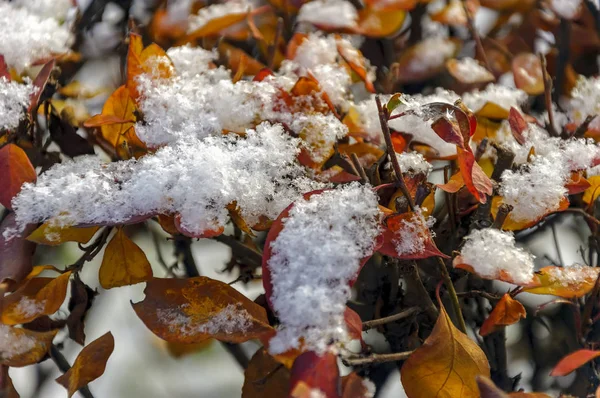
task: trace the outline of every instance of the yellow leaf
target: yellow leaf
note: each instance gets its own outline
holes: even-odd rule
[[[600,271],[600,268],[585,266],[574,266],[565,267],[549,266],[540,269],[536,274],[537,278],[539,282],[525,288],[525,292],[536,294],[546,294],[558,296],[564,298],[574,298],[581,297],[589,293],[593,288]]]
[[[585,203],[590,204],[596,201],[596,200],[600,194],[600,176],[592,176],[587,179],[591,186],[585,190],[582,198]]]
[[[84,244],[90,241],[90,240],[99,229],[97,226],[80,228],[76,227],[63,227],[56,225],[52,225],[51,222],[46,222],[39,227],[28,236],[26,240],[39,244],[54,246],[56,246],[66,242],[72,241]]]
[[[122,229],[118,229],[116,233],[107,245],[99,272],[99,280],[102,287],[106,289],[139,283],[147,280],[152,277],[152,270],[148,260],[142,249],[129,239]]]
[[[401,376],[402,384],[408,397],[413,398],[448,397],[480,397],[475,377],[481,375],[490,377],[490,369],[486,356],[476,343],[454,326],[440,301],[440,313],[433,330],[422,346],[413,352],[401,368]]]

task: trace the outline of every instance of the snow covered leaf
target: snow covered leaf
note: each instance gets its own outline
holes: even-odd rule
[[[204,37],[218,35],[222,31],[245,20],[247,15],[247,10],[240,9],[240,12],[228,14],[217,18],[211,19],[197,29],[193,31],[186,37],[186,41],[192,41]],[[210,5],[206,8],[212,7]]]
[[[494,308],[482,325],[479,332],[480,336],[486,336],[494,332],[504,326],[511,325],[518,322],[521,318],[525,318],[527,314],[525,309],[519,301],[515,300],[507,293],[501,299]]]
[[[458,162],[462,177],[466,187],[469,191],[479,202],[483,204],[487,202],[487,196],[492,194],[493,190],[492,182],[476,161],[473,153],[469,150],[463,150],[459,147],[457,147],[458,155]]]
[[[375,89],[368,75],[369,74],[363,57],[357,57],[352,54],[347,54],[347,50],[342,44],[338,42],[337,47],[338,53],[350,68],[365,84],[366,89],[371,93],[375,93]]]
[[[353,33],[361,34],[368,37],[379,38],[386,37],[394,34],[403,26],[407,13],[407,12],[401,9],[393,10],[378,9],[373,7],[366,7],[358,11],[357,27],[353,29]]]
[[[21,190],[22,185],[25,183],[35,182],[37,177],[35,170],[26,154],[21,148],[16,145],[11,143],[0,148],[0,174],[2,178],[0,181],[0,204],[9,209],[12,209],[11,202],[13,197],[15,197]]]
[[[585,191],[582,200],[589,205],[595,202],[600,195],[600,176],[590,176],[587,180],[590,185]]]
[[[549,266],[542,268],[535,273],[539,282],[525,287],[524,291],[535,294],[545,294],[558,296],[564,298],[576,298],[581,297],[589,293],[593,288],[600,272],[600,268],[576,265],[562,267],[556,266]]]
[[[265,69],[266,65],[246,53],[243,50],[223,41],[219,43],[219,53],[224,56],[227,61],[227,66],[235,75],[242,69],[243,75],[253,76],[259,74],[261,70]]]
[[[72,396],[81,388],[100,377],[104,373],[107,362],[114,349],[114,338],[111,332],[106,333],[83,348],[75,360],[72,367],[65,373],[55,380],[68,390],[68,397]]]
[[[225,283],[205,277],[197,277],[188,279],[166,279],[154,278],[149,280],[145,289],[146,299],[132,305],[138,316],[153,333],[164,340],[190,344],[199,342],[211,338],[226,342],[239,343],[254,339],[264,339],[274,334],[274,330],[269,324],[265,310]]]
[[[480,397],[475,377],[481,375],[488,377],[490,376],[489,364],[486,356],[476,343],[454,326],[441,301],[438,294],[438,300],[440,307],[440,313],[433,330],[421,347],[414,351],[404,363],[400,371],[402,384],[407,395],[412,398],[427,398],[435,396]]]
[[[472,58],[464,58],[462,59],[451,59],[446,62],[446,67],[451,75],[459,82],[465,84],[477,84],[488,83],[495,80],[495,76],[476,60]],[[449,7],[458,3],[458,7],[462,7],[461,3],[456,1],[447,7]]]
[[[14,233],[18,228],[15,219],[15,213],[10,212],[0,223],[0,284],[7,284],[8,291],[10,291],[29,274],[32,269],[33,261],[33,256],[35,249],[35,244],[26,240],[24,236],[11,236],[11,232]],[[37,225],[31,224],[25,228],[24,235],[33,231]]]
[[[420,211],[393,215],[386,218],[383,223],[384,227],[383,234],[383,245],[377,250],[382,254],[401,259],[422,259],[437,256],[448,258],[448,256],[438,250],[434,242],[431,235],[428,222]]]
[[[513,58],[512,67],[513,74],[516,87],[531,95],[541,95],[544,91],[544,83],[541,62],[539,57],[532,53],[522,53]]]
[[[353,372],[342,378],[342,398],[371,398],[375,396],[375,385],[369,380],[360,376],[355,372]]]
[[[429,79],[440,73],[444,70],[446,61],[454,57],[460,48],[460,42],[453,39],[438,37],[433,37],[421,41],[405,50],[398,60],[398,67],[396,74],[398,82],[403,83],[417,82]]]
[[[599,357],[600,357],[600,351],[591,350],[587,349],[580,349],[566,356],[560,360],[558,364],[554,367],[549,376],[557,377],[555,376],[565,376],[576,370],[588,362]]]
[[[531,284],[534,280],[534,269],[533,256],[529,253],[520,248],[516,247],[514,237],[512,233],[490,228],[479,230],[474,230],[465,238],[465,242],[460,255],[453,260],[454,267],[466,270],[487,279],[494,279],[521,285]]]
[[[33,82],[34,90],[31,95],[30,100],[29,111],[33,116],[36,112],[37,108],[40,104],[44,90],[47,84],[56,62],[52,59],[44,65],[36,77]]]
[[[139,35],[131,33],[130,36],[130,43],[127,55],[127,78],[126,85],[132,98],[138,101],[140,96],[138,76],[144,74],[148,74],[155,79],[164,79],[172,76],[174,72],[173,64],[163,49],[154,43],[143,49],[142,39]]]
[[[76,227],[65,227],[54,224],[50,221],[43,224],[30,234],[27,238],[28,241],[45,245],[56,246],[66,242],[76,242],[84,244],[90,241],[90,240],[99,229],[97,226],[80,228]]]
[[[106,289],[134,284],[146,281],[152,277],[152,269],[148,260],[142,249],[133,242],[125,233],[122,228],[119,228],[106,247],[101,265],[99,271],[99,281],[102,287]]]
[[[37,363],[44,358],[50,349],[52,342],[59,330],[54,330],[46,332],[37,332],[22,328],[18,328],[6,325],[0,324],[0,364],[13,367],[21,367]]]
[[[55,278],[40,277],[31,279],[13,293],[3,298],[2,303],[3,308],[1,317],[2,323],[8,325],[25,324],[43,315],[50,315],[55,313],[60,307],[65,299],[71,272],[69,271]]]
[[[181,218],[181,214],[176,214],[174,218],[174,225],[178,232],[186,236],[199,239],[206,238],[210,238],[215,237],[221,235],[224,231],[224,226],[218,226],[213,229],[206,229],[201,232],[194,232],[189,230],[182,225]]]
[[[347,306],[344,315],[345,322],[348,332],[348,336],[352,339],[359,340],[362,346],[365,347],[365,344],[362,337],[362,321],[359,315],[355,311],[348,307]]]
[[[288,394],[290,379],[290,371],[269,354],[266,349],[261,348],[252,357],[244,373],[244,383],[242,389],[242,398],[284,397]]]
[[[515,220],[511,211],[506,218],[501,228],[508,231],[516,231],[532,227],[545,217],[545,214],[539,217],[529,220]],[[505,202],[501,196],[495,196],[492,200],[492,205],[491,212],[493,217],[496,218],[497,213],[500,207]],[[569,201],[565,196],[560,200],[559,207],[555,211],[561,211],[566,210],[569,206]]]
[[[336,356],[330,352],[326,352],[320,355],[312,351],[308,351],[299,356],[295,361],[291,370],[290,389],[290,397],[299,398],[310,398],[318,391],[322,395],[316,395],[325,398],[340,398],[341,381]]]

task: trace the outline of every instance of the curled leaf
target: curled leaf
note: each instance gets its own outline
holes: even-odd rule
[[[564,376],[574,371],[582,366],[586,363],[596,358],[600,357],[600,351],[584,349],[580,349],[566,356],[560,360],[558,364],[554,367],[549,376]]]
[[[522,304],[518,301],[513,299],[509,294],[504,294],[504,295],[494,308],[482,325],[479,332],[482,337],[490,334],[499,329],[500,327],[510,325],[518,322],[522,318],[526,318],[526,311]]]
[[[564,298],[574,298],[581,297],[589,293],[593,288],[600,272],[600,268],[574,265],[569,267],[549,266],[540,269],[536,274],[539,282],[531,286],[525,287],[524,291],[535,294],[546,294],[558,296]]]

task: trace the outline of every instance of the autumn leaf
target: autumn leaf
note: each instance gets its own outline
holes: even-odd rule
[[[197,277],[188,279],[167,279],[153,278],[148,281],[145,291],[146,299],[132,305],[138,316],[153,333],[164,340],[185,343],[197,343],[212,337],[221,341],[237,343],[272,335],[275,331],[269,324],[265,310],[225,283],[205,277]]]
[[[504,222],[501,229],[508,231],[515,231],[524,229],[532,227],[545,217],[545,215],[531,220],[521,221],[515,221],[511,215],[511,213],[509,213]],[[492,205],[491,212],[494,219],[496,218],[498,211],[500,207],[503,203],[503,198],[500,196],[495,196],[492,200]],[[556,212],[566,210],[569,206],[569,200],[565,197],[563,197]]]
[[[524,91],[530,95],[541,95],[544,91],[544,83],[541,62],[539,56],[532,53],[521,53],[514,57],[512,61],[512,69],[516,87]]]
[[[110,144],[115,149],[125,133],[133,128],[136,119],[135,115],[136,107],[134,102],[130,95],[126,86],[121,86],[110,95],[103,107],[101,117],[95,116],[91,119],[85,122],[84,125],[89,127],[100,126],[101,130],[102,138]]]
[[[37,176],[35,170],[26,154],[21,148],[16,145],[11,143],[0,148],[0,174],[2,178],[0,181],[0,204],[8,209],[12,209],[11,202],[14,197],[21,191],[21,188],[24,183],[32,183],[36,181]]]
[[[454,326],[438,296],[440,311],[438,319],[431,333],[422,345],[410,355],[401,368],[401,380],[406,393],[411,398],[427,398],[436,396],[479,397],[479,392],[475,377],[481,375],[490,377],[490,369],[486,356],[476,343]]]
[[[582,199],[586,204],[590,205],[595,202],[600,194],[600,175],[598,176],[592,176],[587,179],[590,185],[585,191]]]
[[[128,238],[122,228],[119,228],[105,249],[103,260],[99,272],[99,279],[101,286],[105,289],[135,284],[146,281],[152,277],[152,268],[144,252],[132,240]]]
[[[479,332],[480,336],[486,336],[501,328],[502,326],[511,325],[518,322],[521,318],[525,318],[527,314],[525,309],[519,301],[515,300],[507,293],[499,301],[482,325]]]
[[[13,325],[27,323],[43,315],[50,315],[58,311],[65,299],[70,276],[72,272],[67,272],[55,278],[50,278],[44,277],[31,279],[13,293],[3,298],[2,303],[3,308],[1,318],[3,323],[7,325]]]
[[[55,380],[68,390],[68,396],[70,397],[81,388],[100,377],[104,373],[107,362],[114,349],[114,339],[111,332],[106,333],[83,348],[77,357],[71,368],[64,374]]]
[[[138,82],[136,78],[140,75],[146,73],[150,74],[154,78],[169,78],[174,72],[173,66],[165,51],[161,47],[154,43],[143,49],[142,37],[132,32],[129,37],[129,44],[127,56],[127,78],[126,85],[130,95],[136,102],[139,101],[140,93],[138,87]]]
[[[359,315],[355,311],[348,307],[346,307],[344,314],[344,319],[346,326],[349,338],[359,340],[361,344],[361,346],[366,347],[362,337],[362,321]]]
[[[257,351],[251,359],[244,373],[244,383],[242,389],[242,398],[284,397],[287,396],[290,380],[290,373],[288,369],[276,360],[263,348]]]
[[[34,243],[55,246],[71,241],[83,244],[88,243],[100,227],[95,226],[93,227],[65,227],[48,222],[45,222],[28,236],[27,235],[27,240]]]
[[[569,181],[565,184],[565,188],[567,188],[569,195],[573,195],[578,194],[584,192],[591,187],[591,183],[580,174],[576,172],[572,172],[570,176]]]
[[[437,188],[438,187],[444,191],[450,193],[455,193],[459,191],[465,185],[464,182],[462,175],[459,170],[459,172],[451,176],[447,183],[441,184],[437,184]]]
[[[458,155],[458,162],[464,183],[468,190],[479,202],[483,204],[487,202],[487,196],[492,194],[493,190],[493,186],[491,181],[476,161],[473,153],[469,150],[463,150],[459,147],[457,147]]]
[[[342,398],[363,398],[373,396],[373,391],[368,388],[364,378],[359,376],[356,372],[353,372],[342,378]],[[373,384],[373,390],[375,387]]]
[[[423,40],[403,51],[397,62],[398,65],[396,73],[397,81],[401,83],[409,83],[423,81],[431,78],[442,72],[445,68],[445,62],[449,59],[453,58],[460,49],[460,41],[449,38],[436,38],[431,40],[436,40],[435,44],[430,43],[429,40]],[[430,46],[446,46],[452,49],[449,53],[439,53],[434,62],[429,58],[431,53]],[[441,42],[438,45],[437,41]]]
[[[543,393],[527,392],[516,392],[506,393],[496,386],[490,378],[483,376],[477,376],[476,378],[478,387],[480,392],[480,398],[511,398],[509,397],[518,398],[552,398],[548,395]]]
[[[14,231],[18,229],[15,217],[15,213],[11,212],[0,222],[0,284],[6,284],[7,291],[11,291],[16,285],[27,276],[32,269],[33,259],[33,254],[35,250],[35,244],[26,240],[24,236],[10,236],[10,231]],[[23,231],[23,235],[29,234],[35,229],[35,225],[31,224]]]
[[[600,356],[600,351],[591,350],[585,349],[580,349],[566,356],[560,360],[558,364],[554,367],[549,376],[565,376],[572,372],[576,370],[588,362]]]
[[[214,229],[207,229],[199,233],[188,230],[181,222],[181,217],[179,213],[174,216],[174,225],[177,231],[182,234],[189,237],[194,238],[210,238],[215,237],[221,235],[224,231],[224,226],[215,226]]]
[[[509,117],[508,119],[511,130],[513,136],[517,141],[520,145],[524,145],[526,141],[522,133],[528,128],[528,125],[524,118],[516,108],[512,107],[509,112]]]
[[[327,352],[320,355],[312,351],[308,351],[297,357],[291,370],[290,389],[290,396],[296,398],[311,398],[305,393],[314,390],[320,390],[323,397],[330,398],[339,398],[341,383],[338,365],[336,356],[332,352]],[[303,384],[308,390],[302,389]]]
[[[81,281],[78,274],[75,274],[71,284],[71,294],[68,306],[69,314],[66,321],[70,338],[76,342],[83,346],[85,343],[85,335],[84,320],[88,310],[91,308],[94,298],[98,293]]]
[[[352,30],[356,33],[375,38],[380,38],[389,36],[397,32],[402,26],[407,15],[406,11],[401,9],[391,10],[379,9],[372,7],[366,7],[358,11],[357,27]]]
[[[486,69],[483,65],[479,65],[480,72],[473,74],[471,70],[463,67],[460,60],[455,59],[451,59],[446,62],[446,68],[451,76],[455,78],[459,82],[463,84],[480,84],[492,82],[495,80],[494,75]],[[454,6],[462,8],[461,2],[453,1],[448,7]],[[477,61],[473,60],[475,64],[469,68],[477,67]]]
[[[535,273],[539,282],[530,286],[526,286],[523,291],[535,294],[545,294],[558,296],[564,298],[576,298],[581,297],[589,293],[593,288],[600,272],[600,268],[584,266],[578,266],[575,265],[567,267],[551,266],[544,267]]]
[[[0,345],[0,364],[12,367],[21,367],[37,363],[43,359],[50,349],[52,342],[59,330],[54,330],[47,332],[37,332],[21,328],[0,324],[0,331],[3,339]]]
[[[37,108],[40,104],[40,99],[41,99],[51,74],[55,66],[56,62],[53,58],[43,66],[34,80],[32,85],[37,89],[32,92],[30,96],[30,100],[29,111],[34,116]]]

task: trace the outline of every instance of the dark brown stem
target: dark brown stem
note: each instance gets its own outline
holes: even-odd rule
[[[365,183],[369,182],[369,180],[364,169],[360,163],[360,162],[356,153],[352,153],[351,156],[352,163],[358,174],[361,178],[363,183]]]
[[[466,326],[462,312],[457,294],[450,276],[446,265],[444,261],[441,257],[437,257],[439,265],[440,270],[442,274],[443,279],[450,296],[452,306],[456,316],[458,323],[458,327],[462,332],[466,334]]]
[[[467,18],[467,25],[471,35],[475,41],[476,45],[477,51],[483,60],[487,70],[493,74],[493,70],[485,52],[485,50],[483,46],[482,41],[474,25],[473,19],[471,13],[468,8],[466,2],[463,1],[462,5]]]
[[[381,128],[386,142],[386,149],[394,170],[398,184],[402,192],[406,199],[411,211],[415,211],[415,206],[412,198],[406,186],[400,166],[394,149],[390,131],[389,129],[388,122],[389,114],[387,113],[387,109],[383,109],[379,96],[376,96],[376,100]]]
[[[492,228],[498,229],[502,229],[502,227],[508,215],[513,208],[511,205],[503,204],[499,207],[496,217],[493,224],[492,223]]]
[[[414,351],[408,351],[406,352],[395,353],[387,354],[372,354],[368,357],[356,358],[347,358],[341,360],[347,366],[361,366],[380,363],[398,361],[406,360]]]
[[[555,137],[558,136],[555,126],[555,122],[553,105],[552,98],[552,87],[553,85],[552,80],[548,73],[546,59],[544,53],[539,55],[540,58],[544,84],[545,104],[547,110],[548,116],[548,124],[547,128],[550,135]]]
[[[409,285],[415,287],[421,299],[421,308],[432,322],[435,322],[437,319],[439,314],[438,310],[431,299],[427,291],[424,286],[419,274],[419,270],[416,261],[412,261],[412,265],[411,270],[404,275],[404,278]]]
[[[363,330],[368,330],[376,327],[382,325],[404,319],[420,311],[418,307],[412,307],[408,309],[396,314],[382,318],[377,319],[369,321],[363,322]]]
[[[485,298],[493,303],[497,302],[502,298],[500,297],[492,294],[485,291],[473,290],[474,291],[464,292],[458,292],[457,295],[458,297],[467,298],[471,298],[480,296]]]
[[[94,259],[96,255],[100,252],[102,248],[106,243],[111,231],[113,227],[106,227],[101,233],[94,241],[93,243],[86,247],[79,245],[79,247],[84,253],[77,261],[66,268],[65,271],[72,271],[76,272],[80,271],[84,264]]]
[[[283,33],[283,29],[284,23],[283,19],[280,17],[277,21],[276,29],[274,38],[273,42],[269,48],[267,63],[269,69],[273,69],[278,47],[279,45],[280,39]]]
[[[583,138],[588,129],[589,126],[596,117],[596,115],[588,115],[582,124],[579,125],[573,134],[573,137],[578,138]]]
[[[64,356],[54,344],[52,344],[50,350],[50,356],[57,366],[62,373],[65,373],[72,367]],[[78,390],[81,395],[85,398],[94,398],[93,394],[92,394],[87,385],[82,387]]]

